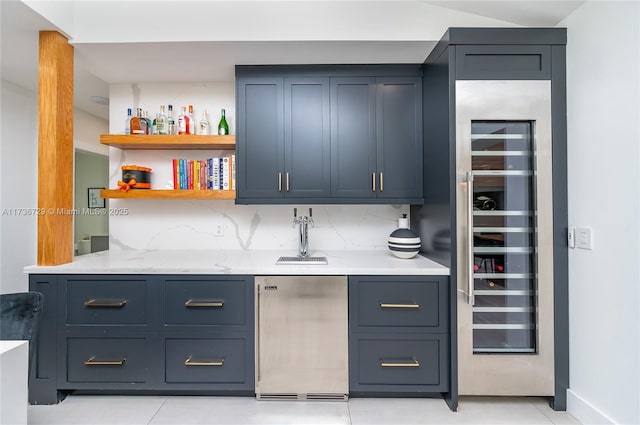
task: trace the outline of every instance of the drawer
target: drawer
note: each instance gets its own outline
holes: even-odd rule
[[[440,279],[417,278],[381,277],[352,279],[350,286],[350,298],[354,299],[351,305],[352,314],[350,320],[355,328],[368,327],[408,327],[439,328],[445,332],[447,304],[446,285],[442,284]]]
[[[203,279],[199,280],[185,280],[181,279],[165,280],[164,300],[165,316],[165,325],[246,325],[246,305],[247,297],[253,294],[246,294],[247,286],[244,279],[230,279],[220,280]]]
[[[67,356],[67,382],[124,383],[143,383],[147,381],[147,371],[150,361],[145,338],[66,338]]]
[[[364,389],[374,386],[379,390],[386,386],[385,390],[391,389],[395,387],[397,391],[408,391],[407,386],[429,386],[419,389],[423,391],[442,391],[446,386],[446,361],[447,357],[446,336],[442,335],[409,335],[402,337],[391,335],[360,334],[354,337],[351,361],[352,379],[352,390]]]
[[[90,279],[76,278],[68,278],[66,284],[66,323],[70,325],[145,325],[147,321],[147,279],[128,279],[124,280],[98,279],[94,277]]]
[[[165,366],[167,383],[244,383],[246,379],[246,339],[241,337],[235,338],[225,338],[192,339],[180,338],[166,338],[165,343]]]

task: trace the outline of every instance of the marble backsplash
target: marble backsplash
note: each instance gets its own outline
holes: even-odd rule
[[[110,249],[114,251],[126,249],[197,249],[252,250],[277,249],[294,254],[298,247],[298,229],[293,227],[293,207],[298,208],[298,215],[308,215],[308,208],[312,207],[315,226],[309,228],[309,252],[332,250],[387,250],[387,236],[397,227],[400,215],[409,213],[409,205],[237,205],[231,200],[130,200],[110,199],[109,204],[110,214]]]

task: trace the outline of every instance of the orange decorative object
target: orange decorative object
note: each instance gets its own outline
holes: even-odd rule
[[[151,189],[150,174],[152,170],[151,168],[135,165],[124,165],[121,167],[122,171],[122,181],[118,181],[119,189],[124,191],[128,191],[131,189]]]

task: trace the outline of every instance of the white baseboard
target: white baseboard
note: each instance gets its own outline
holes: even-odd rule
[[[614,420],[609,417],[589,402],[574,392],[570,388],[567,391],[567,411],[579,421],[582,425],[615,425]]]

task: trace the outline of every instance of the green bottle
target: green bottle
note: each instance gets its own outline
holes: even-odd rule
[[[218,125],[218,134],[221,135],[228,135],[229,133],[229,129],[225,116],[225,109],[221,109],[221,119]]]

